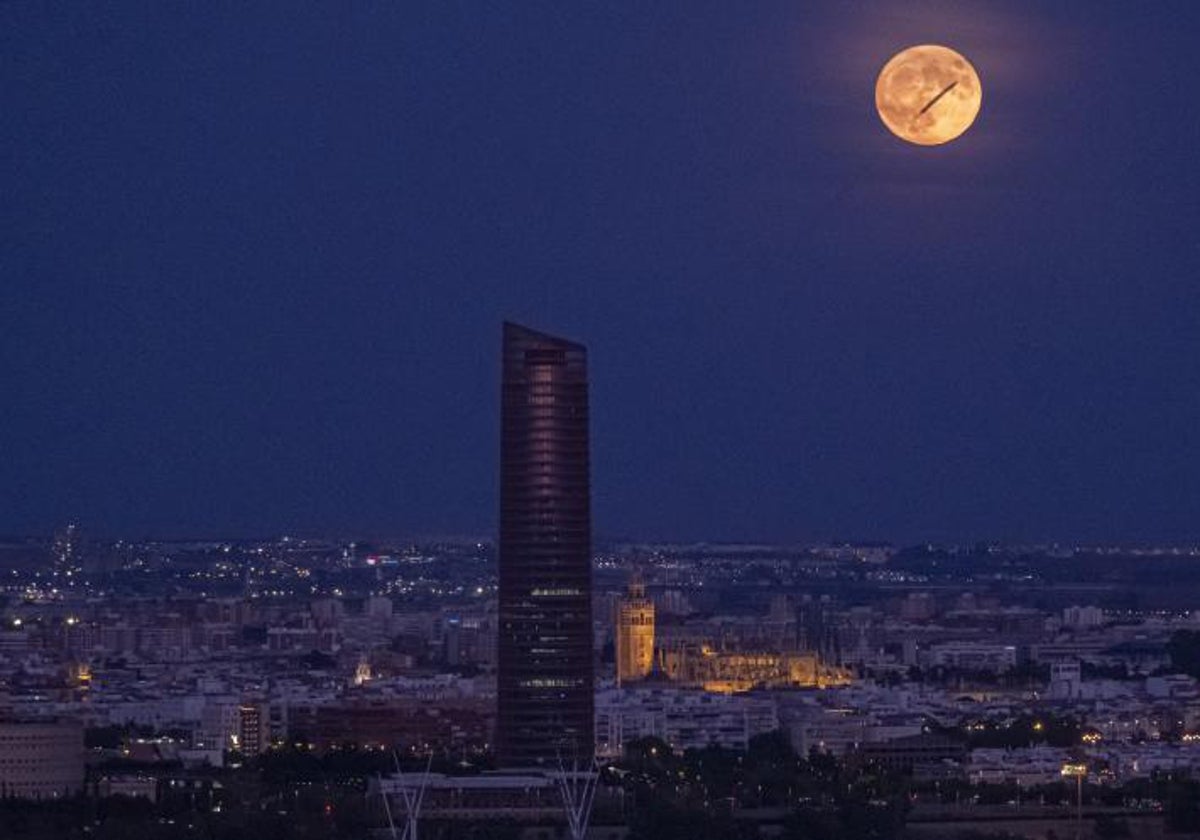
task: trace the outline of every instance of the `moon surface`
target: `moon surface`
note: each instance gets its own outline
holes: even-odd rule
[[[885,64],[878,77],[875,88],[876,107],[883,123],[896,136],[911,143],[927,146],[944,144],[962,135],[973,123],[980,109],[982,100],[982,86],[976,70],[966,58],[952,49],[938,45],[918,45],[906,49],[895,55]]]

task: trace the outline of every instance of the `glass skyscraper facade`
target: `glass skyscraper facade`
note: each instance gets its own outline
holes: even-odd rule
[[[497,758],[503,767],[556,766],[590,759],[594,748],[588,387],[586,350],[582,345],[506,322],[503,333],[500,494]]]

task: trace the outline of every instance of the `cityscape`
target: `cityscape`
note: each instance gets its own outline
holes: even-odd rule
[[[755,3],[315,2],[212,4],[6,0],[0,13],[0,840],[1200,840],[1200,97],[1200,5],[972,0],[765,0]]]
[[[514,324],[504,324],[500,539],[364,542],[308,539],[153,541],[94,540],[75,523],[46,538],[9,539],[0,548],[7,576],[0,630],[0,789],[10,836],[52,836],[77,819],[89,836],[232,836],[238,825],[271,836],[455,837],[848,836],[1029,836],[1028,831],[1145,837],[1200,828],[1200,611],[1189,608],[1200,577],[1200,546],[819,544],[595,544],[590,533],[587,352],[583,345]]]

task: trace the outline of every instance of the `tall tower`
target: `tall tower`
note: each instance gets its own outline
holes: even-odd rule
[[[591,555],[587,351],[579,344],[505,322],[503,334],[500,489],[497,758],[502,767],[525,767],[591,759],[594,748],[593,650],[591,608]]]
[[[653,602],[646,597],[644,584],[639,573],[635,572],[629,583],[628,594],[619,601],[616,628],[616,648],[617,684],[643,679],[651,673],[653,665],[655,630],[655,607]]]

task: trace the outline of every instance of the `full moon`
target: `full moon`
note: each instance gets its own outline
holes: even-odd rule
[[[899,138],[915,144],[928,146],[944,144],[960,136],[972,125],[980,109],[982,98],[982,87],[976,70],[965,57],[953,50],[940,45],[920,45],[907,48],[894,56],[885,64],[878,77],[875,88],[876,107],[884,125]]]

